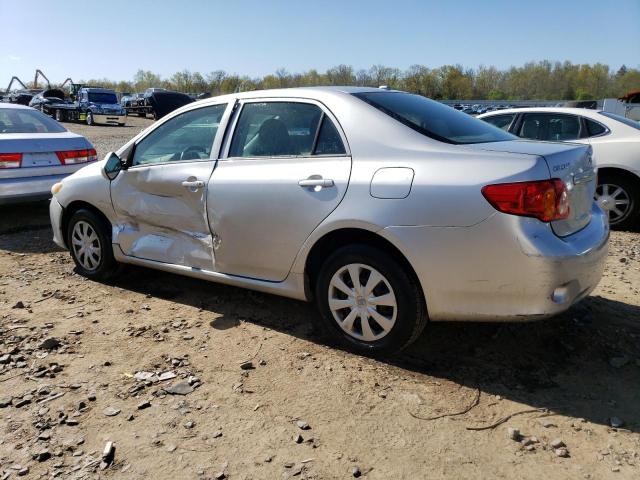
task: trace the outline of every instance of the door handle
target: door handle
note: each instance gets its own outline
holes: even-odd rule
[[[197,191],[199,188],[203,188],[205,185],[204,181],[184,181],[180,184],[184,187],[189,189],[193,191]]]
[[[332,179],[314,178],[307,178],[309,179],[300,180],[298,183],[299,186],[304,187],[322,187],[320,188],[332,187],[334,186],[334,182]]]

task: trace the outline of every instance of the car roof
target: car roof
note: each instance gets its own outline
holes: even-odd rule
[[[478,116],[478,118],[483,118],[500,115],[525,112],[544,113],[562,113],[598,118],[598,113],[603,110],[586,109],[584,108],[562,107],[524,107],[522,108],[512,108],[492,111]]]
[[[277,89],[257,90],[235,93],[217,96],[204,99],[189,104],[190,107],[201,105],[218,103],[222,101],[262,98],[272,98],[276,97],[285,98],[306,98],[320,100],[329,97],[343,97],[355,93],[391,92],[402,93],[407,93],[394,90],[383,89],[372,87],[332,86],[320,86],[316,87],[298,87]]]
[[[1,102],[0,103],[0,109],[26,109],[33,110],[33,108],[31,107],[15,103]]]

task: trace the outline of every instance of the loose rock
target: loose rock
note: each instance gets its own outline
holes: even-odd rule
[[[121,410],[113,407],[108,407],[103,410],[103,414],[106,416],[110,416],[109,417],[118,415],[119,414]]]
[[[511,440],[518,441],[521,439],[521,435],[519,429],[510,427],[508,429],[508,436]]]
[[[181,381],[163,389],[168,393],[174,395],[186,395],[194,391],[193,387],[190,385],[188,381]]]
[[[307,422],[300,420],[299,419],[296,423],[297,426],[302,430],[309,430],[310,428],[309,424]]]

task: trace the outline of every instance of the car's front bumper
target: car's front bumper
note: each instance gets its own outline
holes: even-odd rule
[[[608,250],[609,227],[604,213],[594,204],[592,220],[584,229],[564,238],[557,237],[548,225],[533,219],[497,213],[473,227],[387,227],[381,233],[399,247],[414,268],[423,288],[430,320],[514,321],[543,318],[562,312],[591,292],[601,279]]]
[[[29,177],[9,178],[0,178],[0,205],[6,204],[27,202],[37,200],[44,200],[51,197],[51,187],[72,173]]]
[[[64,235],[62,231],[62,220],[64,209],[56,199],[54,195],[50,202],[49,211],[52,229],[53,231],[53,239],[56,244],[62,248],[66,249],[67,247],[64,240]]]
[[[126,115],[99,114],[93,114],[93,122],[95,123],[113,125],[122,125],[126,123]]]

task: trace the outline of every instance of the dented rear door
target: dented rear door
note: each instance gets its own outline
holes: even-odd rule
[[[117,176],[112,183],[111,190],[112,201],[118,220],[114,228],[113,242],[118,244],[125,255],[149,260],[207,270],[212,270],[214,261],[211,235],[206,214],[206,193],[208,181],[215,166],[219,147],[220,125],[225,121],[226,105],[211,105],[185,112],[164,122],[139,141],[132,152],[132,165]]]

